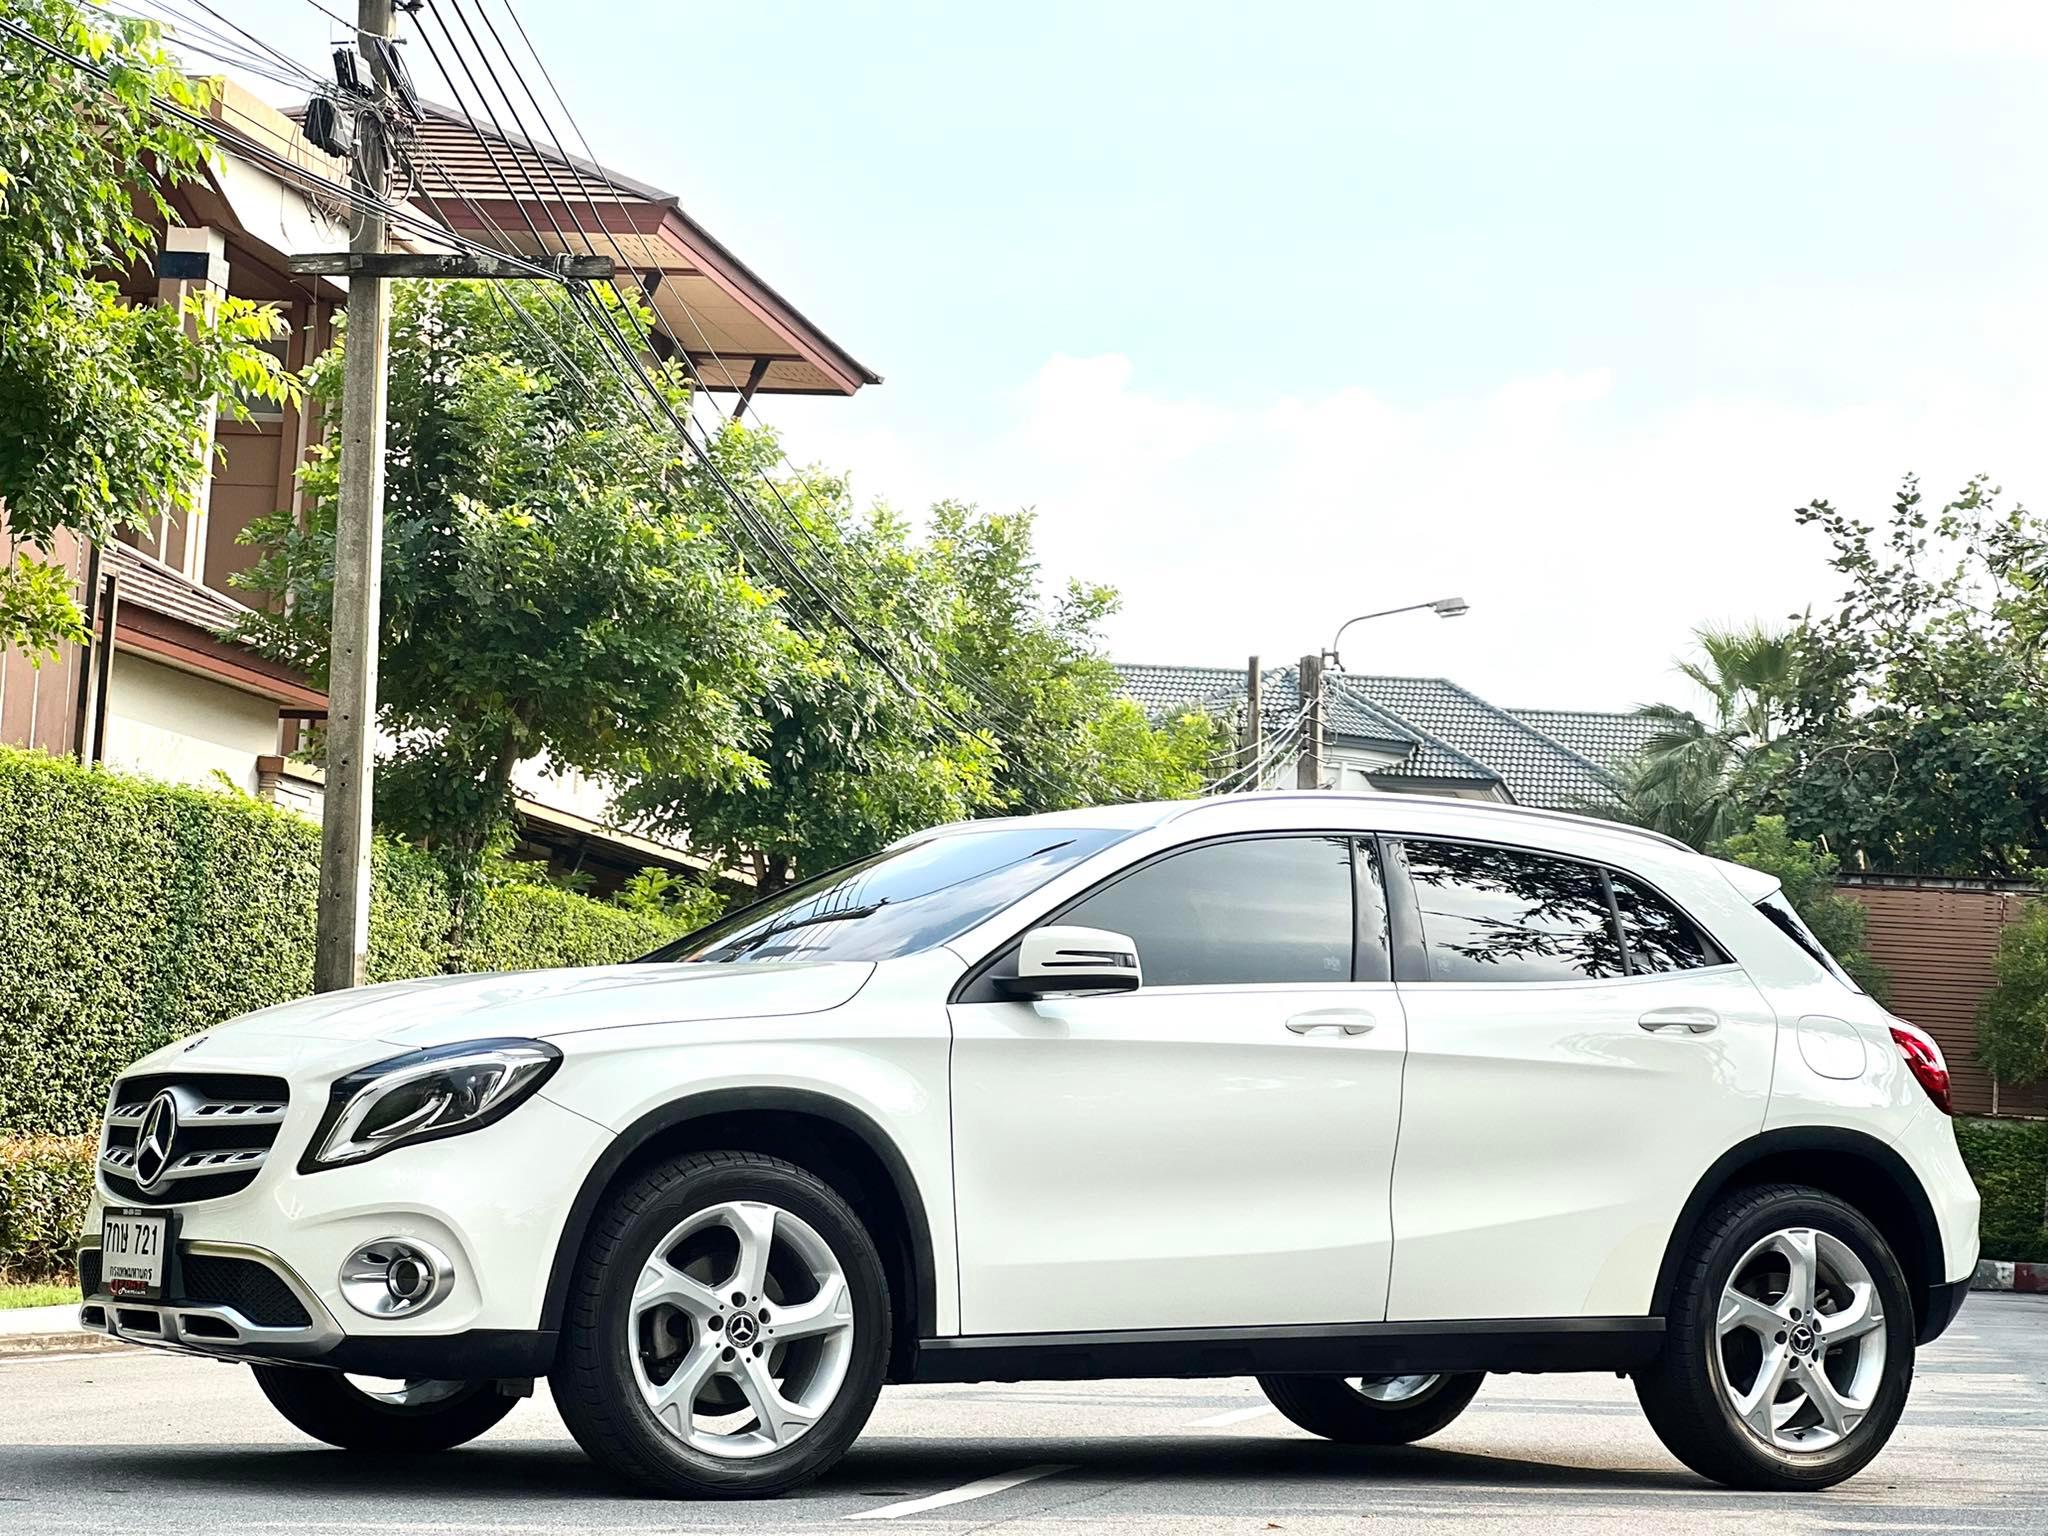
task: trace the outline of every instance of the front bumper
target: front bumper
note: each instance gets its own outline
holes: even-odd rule
[[[610,1130],[537,1095],[499,1122],[467,1135],[401,1148],[358,1165],[300,1173],[295,1156],[312,1129],[288,1121],[276,1156],[247,1189],[219,1198],[175,1205],[175,1254],[163,1300],[142,1302],[85,1287],[81,1326],[135,1343],[224,1359],[327,1365],[365,1374],[458,1378],[540,1375],[552,1361],[554,1336],[540,1330],[547,1287],[564,1222],[585,1174],[612,1138]],[[443,1298],[410,1316],[372,1317],[350,1307],[339,1284],[343,1264],[360,1246],[396,1238],[428,1243],[449,1258],[454,1276]],[[102,1191],[88,1214],[89,1246],[79,1254],[81,1280],[96,1280]],[[222,1264],[245,1266],[241,1279],[228,1284]],[[318,1113],[294,1102],[292,1116]]]
[[[328,1367],[365,1375],[449,1379],[540,1376],[552,1368],[558,1336],[542,1330],[472,1329],[453,1334],[347,1334],[309,1286],[274,1254],[242,1243],[180,1242],[171,1295],[154,1301],[114,1296],[92,1283],[80,1306],[80,1327],[137,1345],[227,1361]],[[232,1263],[250,1278],[228,1289],[191,1278],[209,1273],[192,1260]],[[99,1273],[98,1246],[89,1244],[78,1252],[81,1278]]]

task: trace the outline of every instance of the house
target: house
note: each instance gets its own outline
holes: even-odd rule
[[[1658,727],[1634,714],[1587,711],[1504,709],[1445,679],[1325,672],[1323,778],[1324,787],[1429,794],[1575,811],[1615,800],[1619,774]],[[1230,723],[1243,739],[1248,690],[1247,669],[1118,664],[1127,694],[1154,718],[1197,709]],[[1266,788],[1297,783],[1298,725],[1304,712],[1296,667],[1264,669],[1260,675],[1262,730],[1257,782]]]
[[[150,529],[95,550],[70,539],[41,553],[69,569],[96,640],[34,667],[20,654],[0,653],[0,740],[197,784],[225,783],[317,816],[323,800],[319,769],[292,757],[307,723],[324,717],[327,699],[309,680],[224,637],[247,607],[230,580],[256,557],[236,539],[255,517],[301,504],[296,472],[320,432],[308,413],[288,406],[211,424],[202,515],[158,518]],[[528,255],[564,253],[610,256],[659,316],[653,351],[684,363],[707,391],[740,407],[758,394],[848,395],[880,381],[665,193],[618,173],[511,136],[494,136],[444,108],[427,107],[414,129],[412,203],[470,239]],[[292,256],[347,249],[346,166],[311,146],[295,121],[228,81],[210,111],[226,149],[254,146],[286,165],[224,153],[201,179],[166,192],[179,222],[164,229],[157,263],[122,278],[123,293],[135,303],[176,302],[192,291],[274,302],[290,326],[276,353],[287,367],[301,369],[330,344],[346,281],[291,273]],[[514,778],[525,854],[590,875],[601,890],[648,865],[685,869],[702,865],[679,841],[611,824],[608,786],[526,764]],[[0,519],[0,558],[13,559],[14,544]]]

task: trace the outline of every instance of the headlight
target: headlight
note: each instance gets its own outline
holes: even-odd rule
[[[302,1173],[364,1161],[396,1147],[473,1131],[498,1120],[536,1091],[561,1062],[561,1051],[544,1041],[496,1038],[414,1051],[364,1067],[335,1081],[327,1108],[298,1169]]]

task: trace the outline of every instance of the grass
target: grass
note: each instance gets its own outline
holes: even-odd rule
[[[75,1283],[0,1283],[0,1310],[60,1305],[77,1302],[79,1294]]]

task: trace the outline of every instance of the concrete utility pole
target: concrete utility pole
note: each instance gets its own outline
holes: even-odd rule
[[[1299,665],[1298,681],[1304,713],[1301,726],[1300,748],[1297,760],[1297,789],[1323,789],[1322,770],[1324,754],[1324,658],[1320,653],[1302,656]]]
[[[368,942],[374,739],[377,699],[390,283],[383,277],[358,274],[349,278],[345,348],[325,788],[314,980],[317,992],[361,985]],[[391,192],[390,156],[378,110],[359,112],[351,174],[354,189],[381,206]],[[386,249],[386,221],[382,213],[366,207],[355,212],[350,252],[380,255]],[[393,25],[393,0],[358,0],[358,31],[364,37],[390,37]],[[387,84],[375,49],[366,47],[381,104]]]
[[[1247,677],[1247,694],[1246,717],[1243,732],[1243,768],[1247,770],[1262,761],[1264,744],[1262,704],[1262,685],[1260,659],[1256,654],[1249,658]],[[1241,786],[1256,791],[1260,786],[1256,774],[1251,781]]]

